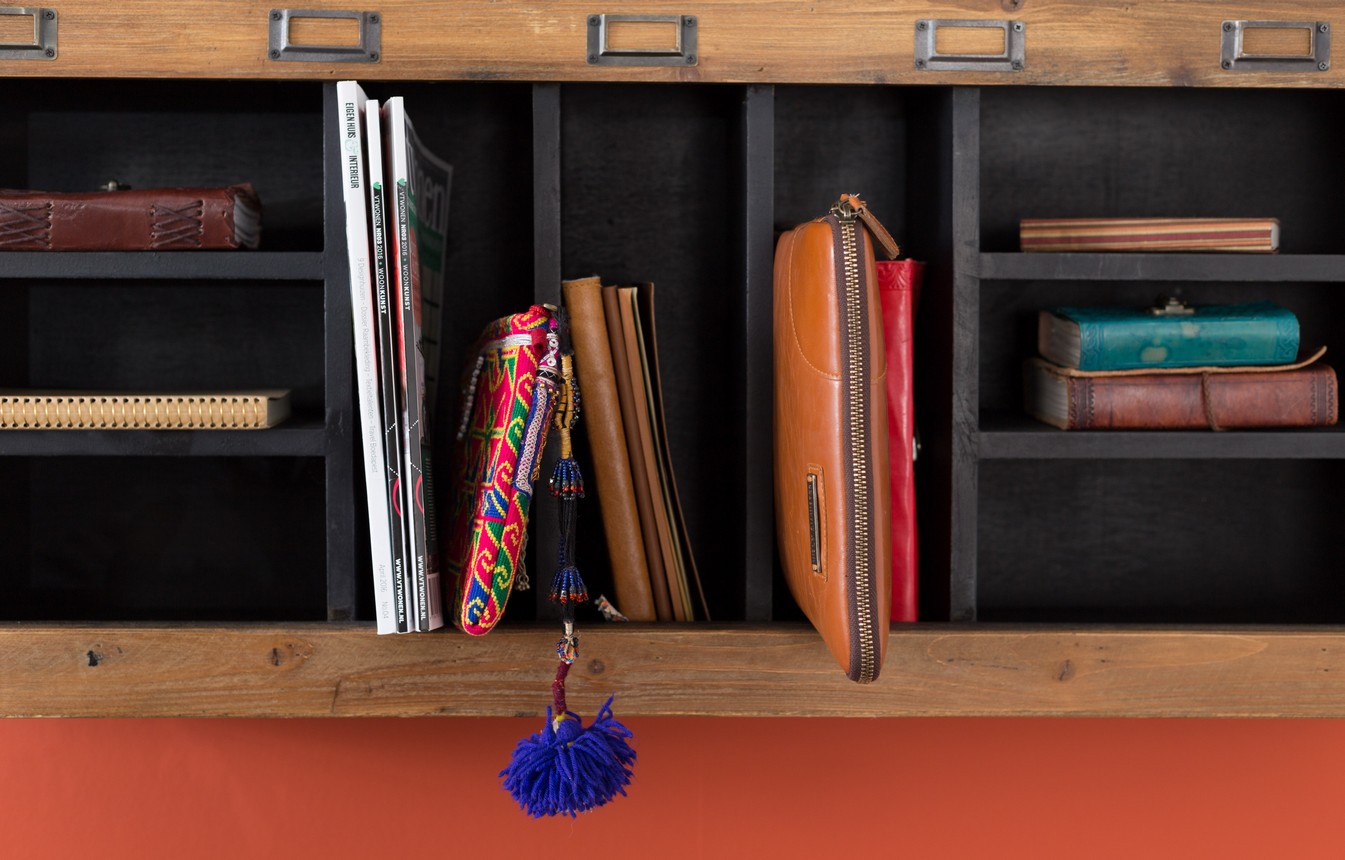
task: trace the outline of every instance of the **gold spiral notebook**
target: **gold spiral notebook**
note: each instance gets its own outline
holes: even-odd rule
[[[237,391],[183,392],[136,392],[0,389],[0,429],[114,429],[205,430],[262,429],[275,426],[287,418],[290,412],[289,391],[276,389]]]

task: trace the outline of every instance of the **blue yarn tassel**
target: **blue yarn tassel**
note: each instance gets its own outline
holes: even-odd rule
[[[552,686],[553,707],[548,707],[546,724],[541,731],[519,742],[508,766],[500,772],[504,785],[525,812],[535,818],[558,815],[576,816],[607,803],[630,784],[636,754],[628,742],[633,734],[613,717],[611,696],[587,729],[579,716],[566,710],[565,679],[578,654],[578,638],[574,633],[575,606],[588,600],[587,590],[574,559],[578,499],[584,496],[583,477],[571,450],[571,429],[579,413],[579,392],[568,347],[568,331],[563,313],[558,311],[555,325],[561,348],[561,389],[553,419],[561,441],[560,457],[549,485],[557,500],[560,531],[556,572],[550,598],[560,604],[564,633],[556,648],[560,659]]]
[[[546,724],[541,731],[519,742],[508,767],[500,774],[507,789],[525,812],[535,818],[559,815],[576,815],[604,805],[618,794],[626,795],[625,787],[630,784],[636,753],[628,742],[633,733],[613,717],[610,697],[587,730],[580,717],[571,712],[563,712],[556,718],[548,707]]]

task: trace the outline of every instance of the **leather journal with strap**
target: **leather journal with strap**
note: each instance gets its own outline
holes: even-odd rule
[[[261,205],[251,184],[204,188],[125,189],[114,184],[106,191],[70,192],[0,189],[0,250],[197,250],[255,248],[259,245]]]

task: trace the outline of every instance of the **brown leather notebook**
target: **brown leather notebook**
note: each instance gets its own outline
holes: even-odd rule
[[[621,612],[632,621],[653,621],[657,619],[632,479],[631,466],[623,429],[614,365],[602,300],[602,289],[597,276],[562,282],[563,299],[571,317],[571,334],[587,419],[582,421],[591,447],[596,488],[611,565],[616,604]]]
[[[636,287],[637,315],[643,340],[643,353],[652,409],[651,418],[659,444],[657,452],[664,491],[664,501],[671,523],[671,529],[678,565],[678,574],[686,594],[688,620],[711,620],[708,606],[700,580],[677,488],[662,394],[663,389],[659,367],[654,306],[654,283],[644,283]]]
[[[1323,363],[1311,363],[1316,359],[1276,368],[1204,368],[1171,372],[1082,372],[1059,367],[1039,358],[1028,359],[1024,368],[1025,407],[1029,414],[1046,423],[1067,430],[1110,429],[1204,429],[1214,430],[1335,425],[1338,418],[1338,391],[1335,370]]]
[[[639,447],[639,459],[632,457],[632,468],[638,470],[643,468],[650,495],[651,514],[655,528],[655,545],[646,544],[646,556],[657,552],[661,555],[670,601],[672,619],[676,621],[691,621],[692,615],[672,522],[667,503],[666,487],[661,468],[659,428],[654,419],[653,392],[642,346],[642,335],[639,326],[636,286],[623,286],[616,289],[632,393],[632,404]]]
[[[667,575],[660,546],[654,507],[654,499],[647,469],[641,468],[644,458],[631,371],[621,315],[618,286],[603,286],[602,296],[620,407],[623,434],[631,467],[633,489],[657,619],[662,622],[674,620]]]
[[[0,189],[0,250],[196,250],[256,248],[259,242],[261,210],[259,199],[249,183],[224,187],[135,189],[66,193],[29,190]]]

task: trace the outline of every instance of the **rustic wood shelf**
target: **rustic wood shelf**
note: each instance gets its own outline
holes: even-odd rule
[[[223,4],[164,3],[159,0],[126,0],[117,4],[73,2],[60,6],[60,53],[52,62],[0,61],[0,73],[10,76],[229,78],[303,78],[351,72],[365,80],[505,80],[923,84],[1332,87],[1345,79],[1343,65],[1275,72],[1269,84],[1220,67],[1221,22],[1226,18],[1303,21],[1310,13],[1299,0],[1255,0],[1230,9],[1201,0],[1105,5],[1078,0],[1015,4],[838,0],[825,4],[772,0],[698,0],[674,5],[630,3],[624,11],[697,16],[699,48],[694,63],[648,67],[594,64],[587,60],[588,17],[597,10],[592,3],[562,0],[540,4],[502,3],[491,0],[387,0],[377,4],[381,19],[381,57],[374,63],[339,64],[277,61],[268,57],[268,22],[275,4],[252,1]],[[1012,19],[1026,26],[1026,63],[1016,71],[918,69],[914,58],[917,19]]]
[[[569,686],[571,705],[587,715],[613,692],[622,716],[1066,716],[1345,717],[1345,631],[1338,628],[1111,628],[927,624],[893,628],[884,674],[870,687],[847,682],[810,628],[779,625],[640,625],[587,628]],[[501,629],[479,640],[454,633],[378,637],[365,625],[322,623],[279,626],[10,624],[0,625],[0,648],[6,667],[0,682],[0,713],[6,716],[119,717],[540,716],[548,703],[555,631],[551,626]]]
[[[141,188],[248,178],[267,202],[265,251],[214,254],[0,252],[0,362],[12,387],[139,387],[200,378],[234,388],[277,376],[295,392],[296,420],[265,434],[23,432],[0,437],[0,541],[10,562],[0,593],[12,619],[0,623],[0,714],[12,716],[540,716],[548,704],[556,624],[512,623],[481,640],[454,633],[378,637],[371,631],[368,559],[361,536],[341,159],[334,80],[359,78],[376,98],[400,94],[416,104],[417,132],[456,165],[449,283],[459,285],[444,327],[443,355],[458,356],[487,320],[531,302],[560,302],[560,278],[599,271],[607,282],[656,281],[672,297],[658,324],[681,493],[697,544],[726,575],[705,578],[719,624],[588,626],[570,689],[572,706],[588,715],[611,692],[622,716],[1345,716],[1345,592],[1334,562],[1345,548],[1332,516],[1345,475],[1345,432],[1061,433],[1022,416],[1020,374],[1038,308],[1077,302],[1147,303],[1160,288],[1211,303],[1276,298],[1300,314],[1304,345],[1340,347],[1345,262],[1336,197],[1315,192],[1345,178],[1334,141],[1345,64],[1318,62],[1248,74],[1220,65],[1223,18],[1329,26],[1329,4],[1258,0],[1232,11],[1198,0],[1102,7],[1079,0],[994,4],[705,0],[641,10],[695,17],[698,55],[681,64],[634,67],[589,61],[590,4],[399,0],[382,2],[380,55],[371,63],[281,62],[267,45],[272,4],[74,3],[59,7],[59,51],[0,63],[16,90],[5,187],[95,187],[114,175]],[[775,228],[814,216],[840,189],[864,192],[927,275],[917,329],[922,624],[895,628],[878,684],[849,684],[811,627],[779,619],[771,467],[771,280]],[[1232,215],[1246,209],[1284,223],[1283,254],[1016,254],[1018,221],[1032,213]],[[983,19],[1023,25],[1027,61],[1011,70],[921,68],[914,54],[921,21]],[[85,622],[79,618],[253,619],[252,624]],[[506,201],[517,230],[481,216],[481,201]],[[554,545],[555,520],[539,515],[534,548]]]

